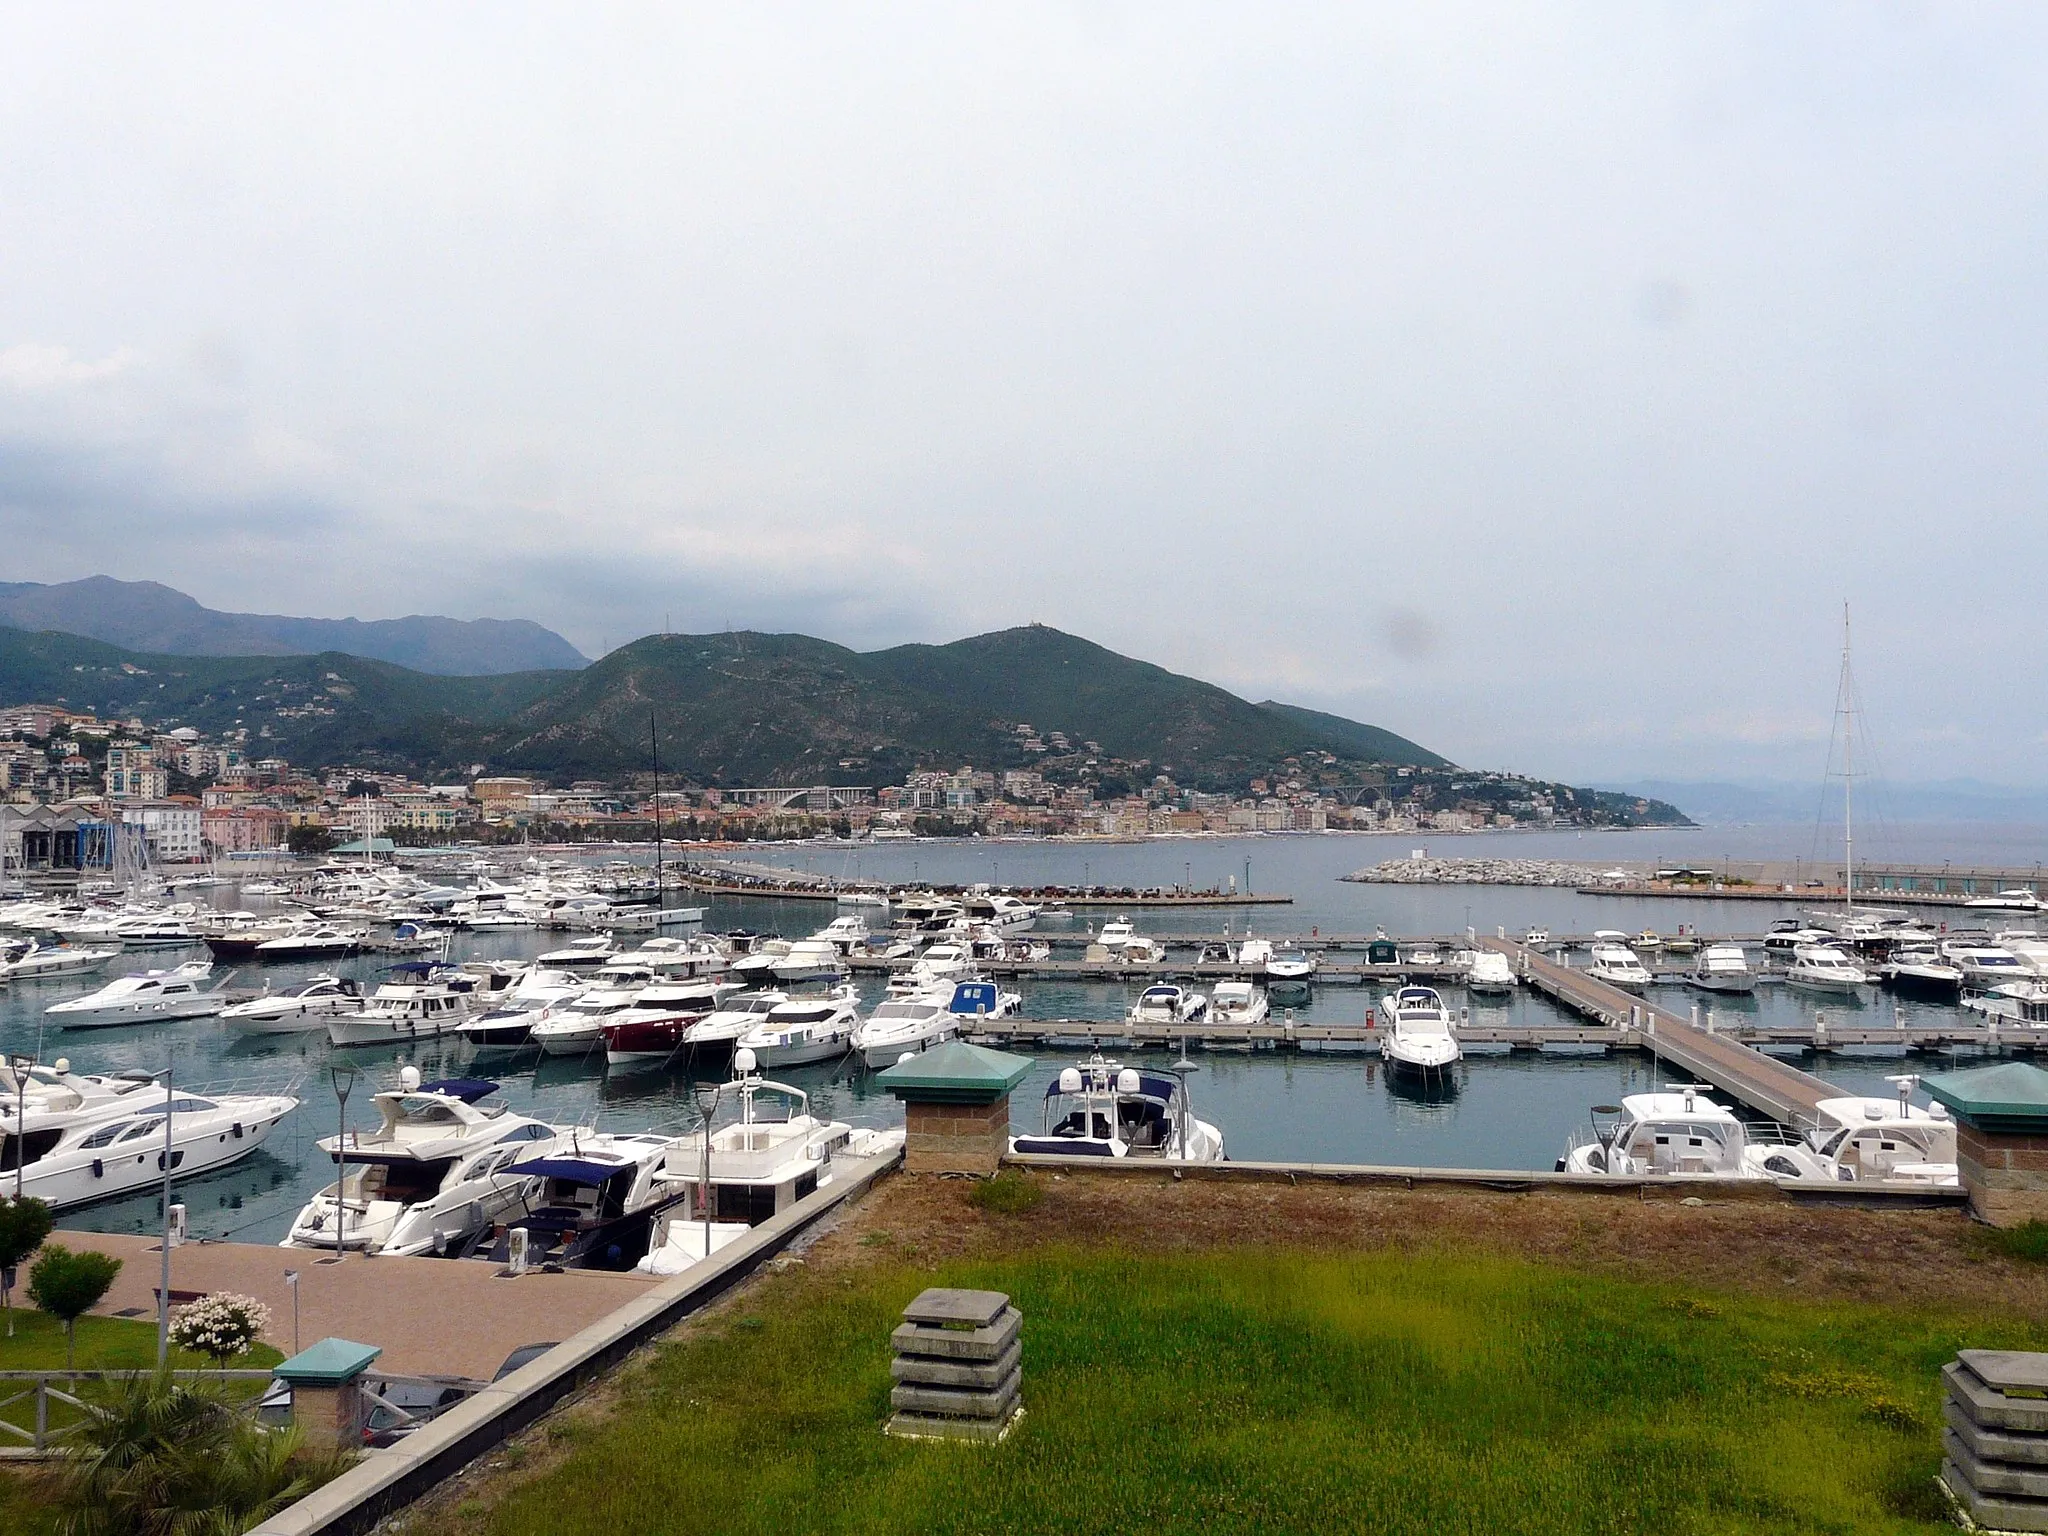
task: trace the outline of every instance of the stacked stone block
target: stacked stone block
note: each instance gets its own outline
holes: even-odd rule
[[[1985,1130],[1959,1119],[1957,1126],[1957,1152],[1961,1181],[1970,1194],[1972,1213],[1992,1226],[2015,1226],[2034,1219],[2048,1219],[2048,1134],[2016,1134]]]
[[[1998,1530],[2048,1533],[2048,1354],[1965,1349],[1943,1372],[1946,1387],[1943,1482],[1978,1525]]]
[[[1008,1095],[986,1104],[906,1102],[906,1168],[912,1173],[994,1175],[1007,1148],[1010,1122]]]
[[[1002,1439],[1021,1412],[1021,1317],[1005,1293],[931,1287],[904,1309],[903,1322],[893,1333],[891,1417],[886,1427],[890,1435],[992,1442]]]

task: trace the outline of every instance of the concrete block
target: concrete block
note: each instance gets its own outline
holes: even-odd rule
[[[1941,1480],[1978,1525],[1994,1530],[2048,1533],[2048,1502],[2009,1498],[1979,1492],[1970,1485],[1958,1464],[1951,1460],[1944,1463]]]
[[[1020,1372],[1014,1371],[993,1390],[932,1387],[900,1383],[891,1389],[891,1407],[897,1410],[946,1418],[998,1419],[1006,1415],[1016,1400],[1020,1387]]]
[[[2035,1433],[2048,1433],[2048,1400],[2009,1397],[1984,1381],[1975,1371],[1959,1360],[1943,1367],[1943,1376],[1950,1399],[1979,1427]]]
[[[1950,1462],[1958,1468],[1969,1485],[1979,1493],[2043,1501],[2044,1508],[2048,1508],[2048,1469],[1989,1461],[1977,1456],[1953,1429],[1944,1432],[1944,1450]]]
[[[1959,1404],[1952,1400],[1943,1404],[1944,1422],[1979,1459],[2011,1464],[2048,1466],[2048,1435],[2016,1434],[1976,1424]]]
[[[898,1438],[942,1439],[992,1443],[1001,1442],[1024,1415],[1020,1408],[1001,1420],[931,1418],[914,1414],[897,1413],[885,1424],[885,1433]]]
[[[956,1388],[991,1389],[1018,1370],[1021,1360],[1021,1340],[1012,1343],[1007,1352],[993,1362],[979,1363],[913,1356],[897,1356],[891,1360],[891,1374],[895,1380],[912,1384]]]
[[[920,1293],[901,1313],[903,1320],[913,1323],[973,1329],[989,1326],[1010,1306],[1010,1299],[1006,1294],[992,1291],[947,1287],[931,1287]]]
[[[1011,1307],[985,1328],[953,1329],[906,1323],[900,1325],[892,1332],[892,1345],[898,1355],[917,1355],[977,1361],[992,1361],[1001,1357],[1019,1336],[1022,1322],[1021,1314]]]

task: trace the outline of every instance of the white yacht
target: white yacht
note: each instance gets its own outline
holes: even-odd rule
[[[399,1087],[373,1096],[381,1120],[377,1130],[322,1138],[315,1144],[340,1166],[340,1178],[317,1193],[300,1212],[281,1247],[304,1249],[359,1249],[375,1255],[418,1255],[455,1252],[531,1204],[540,1182],[530,1175],[510,1175],[509,1167],[555,1145],[557,1128],[486,1101],[499,1085],[471,1078],[421,1083],[417,1068],[402,1068]]]
[[[225,982],[209,990],[204,984],[211,974],[211,962],[194,960],[171,969],[142,971],[117,978],[91,994],[50,1005],[45,1012],[65,1030],[153,1023],[219,1014],[228,1003]]]
[[[843,974],[845,968],[842,950],[832,941],[820,938],[795,941],[772,967],[774,979],[780,985],[788,986],[833,981]]]
[[[585,986],[570,1002],[553,1004],[533,1024],[530,1039],[548,1056],[584,1056],[603,1050],[605,1026],[624,1017],[654,980],[651,970],[622,970],[614,963],[603,968],[596,983]]]
[[[231,1163],[255,1150],[300,1101],[288,1093],[220,1094],[178,1086],[169,1091],[147,1074],[85,1075],[71,1073],[67,1059],[46,1067],[0,1061],[0,1159],[6,1192],[12,1194],[19,1165],[21,1192],[60,1209],[145,1188],[162,1188],[168,1111],[171,1170],[180,1179]]]
[[[1119,948],[1111,953],[1116,962],[1123,968],[1156,967],[1164,963],[1166,951],[1162,942],[1152,937],[1144,935],[1134,935]]]
[[[1526,932],[1521,942],[1525,947],[1539,949],[1548,947],[1552,941],[1548,929],[1540,926],[1532,926]]]
[[[777,967],[788,958],[793,947],[790,941],[779,939],[762,940],[754,949],[731,962],[731,971],[735,977],[748,986],[766,985],[775,982]]]
[[[1016,1016],[1022,1010],[1022,996],[1019,992],[1003,990],[995,981],[971,977],[955,980],[950,987],[937,987],[930,996],[943,1000],[946,1007],[955,1017],[963,1020],[1000,1019]]]
[[[118,946],[96,947],[75,946],[38,939],[32,941],[11,943],[0,949],[0,983],[83,974],[99,969],[122,953]]]
[[[872,935],[866,917],[858,911],[839,915],[811,936],[812,940],[828,944],[843,958],[858,950],[865,950]]]
[[[736,1046],[751,1051],[764,1070],[836,1059],[850,1051],[852,1036],[860,1022],[856,994],[849,988],[823,998],[795,998],[771,1008],[758,1025],[737,1039]]]
[[[644,967],[663,977],[682,979],[726,971],[733,960],[725,943],[709,936],[678,937],[670,935],[649,938],[634,950],[618,954],[611,963]]]
[[[533,1046],[533,1030],[552,1007],[569,1003],[590,988],[589,978],[574,972],[544,967],[536,963],[485,1011],[465,1018],[458,1031],[471,1046],[488,1051],[522,1050]]]
[[[2012,950],[1982,935],[1957,935],[1941,942],[1940,951],[1962,971],[1965,983],[1974,987],[1987,988],[2022,979],[2030,979],[2037,973]]]
[[[1269,940],[1251,937],[1247,935],[1237,947],[1234,964],[1256,976],[1264,975],[1274,956],[1274,946]]]
[[[1240,1026],[1254,1026],[1264,1023],[1270,1015],[1270,1005],[1265,993],[1250,981],[1218,982],[1211,991],[1208,1015],[1210,1022]]]
[[[1934,945],[1897,948],[1879,968],[1879,977],[1886,987],[1905,996],[1953,1004],[1960,999],[1964,980],[1963,970],[1943,956]]]
[[[1184,1078],[1123,1067],[1098,1055],[1081,1065],[1064,1067],[1045,1092],[1041,1133],[1010,1138],[1011,1153],[1153,1158],[1189,1162],[1223,1162],[1225,1138],[1219,1128],[1194,1116]]]
[[[956,1036],[961,1019],[942,1001],[927,997],[885,999],[854,1032],[850,1044],[868,1068],[890,1067],[907,1054],[915,1054]]]
[[[1994,939],[1999,945],[2013,954],[2037,976],[2048,977],[2048,939],[2032,928],[2008,928],[1994,934]]]
[[[1463,1055],[1456,1037],[1452,1012],[1435,989],[1424,986],[1406,986],[1381,999],[1379,1018],[1381,1055],[1390,1073],[1399,1072],[1431,1078],[1447,1072]]]
[[[1749,994],[1755,990],[1756,976],[1741,945],[1731,944],[1707,944],[1699,950],[1692,968],[1685,978],[1687,985],[1703,991],[1727,994]]]
[[[1135,937],[1135,928],[1129,920],[1120,916],[1105,922],[1099,932],[1094,935],[1094,942],[1115,956]]]
[[[1962,1007],[1996,1021],[2007,1021],[2037,1027],[2048,1024],[2048,980],[2030,977],[2024,980],[1999,984],[1981,992],[1974,992],[1962,998]]]
[[[1444,966],[1446,962],[1443,954],[1434,943],[1425,942],[1410,949],[1403,959],[1403,963],[1409,966],[1421,968],[1439,968]]]
[[[1836,1179],[1843,1182],[1884,1182],[1953,1186],[1959,1183],[1956,1124],[1939,1104],[1926,1109],[1909,1103],[1911,1078],[1898,1078],[1902,1090],[1899,1098],[1847,1097],[1822,1100],[1816,1106],[1817,1123],[1808,1136],[1813,1149],[1830,1163]]]
[[[1811,945],[1797,949],[1786,975],[1786,984],[1807,990],[1841,994],[1855,994],[1870,981],[1869,976],[1840,949],[1824,945]]]
[[[1767,960],[1773,959],[1789,965],[1799,948],[1829,945],[1835,936],[1824,930],[1791,919],[1777,922],[1765,937],[1762,946]]]
[[[1632,949],[1621,944],[1600,942],[1591,946],[1589,962],[1583,973],[1591,978],[1628,991],[1641,991],[1649,986],[1653,978]]]
[[[1319,957],[1297,945],[1290,943],[1269,950],[1264,966],[1264,975],[1270,983],[1291,984],[1300,985],[1311,981],[1319,968]],[[1256,942],[1248,940],[1240,950],[1240,963],[1246,949]]]
[[[660,980],[642,990],[629,1009],[613,1016],[602,1026],[607,1067],[660,1066],[681,1062],[685,1057],[689,1032],[716,1012],[727,997],[742,990],[738,982],[721,979]]]
[[[908,969],[893,974],[888,987],[892,995],[919,995],[953,983],[968,973],[972,964],[971,951],[964,945],[948,941],[931,945]]]
[[[255,959],[268,962],[303,961],[338,958],[354,954],[367,943],[367,930],[321,924],[283,934],[257,942],[253,952]]]
[[[686,1032],[684,1042],[693,1062],[730,1056],[739,1038],[760,1026],[775,1008],[791,1000],[788,994],[774,989],[739,992],[724,999],[720,1007]]]
[[[734,1054],[735,1080],[719,1089],[719,1102],[736,1106],[737,1119],[671,1141],[660,1178],[686,1195],[688,1204],[669,1213],[657,1225],[654,1244],[637,1268],[658,1275],[676,1274],[833,1181],[834,1156],[880,1157],[903,1144],[904,1130],[856,1130],[846,1123],[814,1117],[804,1091],[759,1077],[753,1055],[743,1048]],[[708,1198],[699,1195],[708,1183]]]
[[[688,1188],[664,1177],[666,1157],[676,1138],[648,1133],[610,1134],[579,1129],[505,1169],[506,1176],[536,1178],[540,1183],[523,1212],[513,1215],[493,1232],[488,1257],[498,1263],[510,1262],[516,1232],[524,1232],[528,1265],[620,1271],[634,1267],[648,1254],[659,1218],[688,1197]]]
[[[938,934],[951,931],[965,914],[964,906],[958,901],[927,892],[900,897],[896,904],[896,915],[891,924],[892,931],[907,936]]]
[[[1486,996],[1501,996],[1511,994],[1517,985],[1517,977],[1507,957],[1495,951],[1482,949],[1469,952],[1464,984],[1470,994]]]
[[[2030,890],[2022,887],[1996,892],[1992,896],[1968,898],[1962,905],[1967,908],[2012,911],[2043,911],[2044,903]]]
[[[250,1035],[297,1033],[324,1029],[329,1017],[361,1011],[367,1002],[355,980],[322,974],[223,1008],[219,1014],[223,1023],[233,1034]]]
[[[490,1010],[515,983],[514,974],[483,963],[471,962],[455,967],[435,962],[404,962],[388,968],[387,977],[360,1011],[330,1017],[325,1025],[330,1043],[338,1047],[380,1046],[455,1033],[469,1016]]]
[[[1126,1022],[1134,1024],[1172,1025],[1201,1021],[1208,1013],[1208,998],[1203,994],[1168,982],[1147,987],[1127,1011]]]
[[[1012,937],[1033,929],[1039,915],[1038,908],[1015,896],[1004,893],[973,892],[963,900],[963,921],[971,925],[988,927],[1004,937]]]
[[[1557,1164],[1558,1172],[1639,1176],[1827,1180],[1833,1177],[1823,1160],[1798,1138],[1777,1127],[1747,1126],[1730,1110],[1706,1097],[1706,1089],[1698,1085],[1674,1085],[1671,1089],[1625,1097],[1620,1106],[1598,1106],[1593,1113],[1616,1116],[1604,1124],[1596,1121],[1592,1139],[1582,1142],[1575,1135]]]
[[[536,965],[552,970],[578,970],[603,966],[619,955],[611,930],[605,930],[573,940],[566,947],[539,955]]]

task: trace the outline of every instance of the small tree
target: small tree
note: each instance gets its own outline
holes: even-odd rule
[[[73,1252],[60,1244],[49,1243],[30,1271],[29,1295],[39,1308],[63,1321],[67,1337],[67,1371],[75,1362],[75,1321],[105,1296],[122,1266],[122,1261],[93,1251]]]
[[[219,1292],[174,1310],[170,1322],[170,1341],[182,1349],[208,1354],[222,1370],[229,1359],[246,1352],[260,1337],[269,1322],[269,1309],[252,1297]]]
[[[18,1267],[34,1254],[52,1229],[53,1216],[47,1203],[35,1197],[0,1200],[0,1309],[6,1312],[6,1335],[13,1338],[15,1330],[11,1309],[11,1291]]]

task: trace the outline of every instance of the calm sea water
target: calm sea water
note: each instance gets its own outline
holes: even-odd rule
[[[1774,904],[1585,898],[1559,889],[1351,886],[1336,876],[1407,851],[1410,839],[1299,836],[1153,842],[1127,845],[951,842],[844,849],[820,845],[754,850],[756,860],[884,879],[1210,885],[1251,865],[1252,889],[1292,892],[1295,905],[1132,913],[1141,930],[1166,934],[1232,931],[1445,933],[1543,924],[1557,932],[1692,924],[1704,932],[1758,932],[1782,910]],[[1199,1115],[1221,1125],[1235,1158],[1547,1169],[1592,1106],[1650,1086],[1661,1070],[1643,1055],[1548,1052],[1535,1056],[1472,1047],[1452,1092],[1424,1099],[1388,1082],[1374,1058],[1273,1053],[1197,1056],[1191,1084]],[[0,1050],[68,1056],[78,1070],[164,1069],[168,1061],[185,1084],[298,1080],[305,1104],[259,1153],[232,1167],[178,1186],[198,1236],[274,1242],[329,1170],[312,1142],[338,1124],[324,1033],[241,1041],[212,1020],[62,1034],[46,1029],[46,1005],[97,985],[93,978],[69,978],[0,988]],[[480,1067],[458,1040],[440,1040],[405,1049],[345,1052],[365,1070],[347,1109],[351,1125],[374,1123],[366,1097],[410,1061],[430,1077],[483,1070],[516,1108],[559,1122],[596,1120],[603,1129],[685,1130],[695,1123],[694,1084],[679,1073],[611,1074],[582,1062],[491,1059]],[[1652,849],[1643,834],[1478,835],[1430,842],[1433,851],[1602,860],[1706,857],[1657,835]],[[849,1063],[787,1070],[820,1111],[861,1124],[900,1124],[901,1108]],[[803,901],[716,900],[706,926],[808,934],[831,916],[831,908]],[[1039,1018],[1119,1018],[1131,998],[1124,986],[1060,983],[1026,988],[1026,1013]],[[1889,1092],[1884,1075],[1906,1069],[1899,1053],[1863,1049],[1802,1063],[1850,1091]],[[61,1225],[107,1231],[153,1231],[161,1219],[156,1197],[136,1196],[67,1212]],[[1375,997],[1356,985],[1324,983],[1294,1011],[1301,1020],[1355,1021]],[[1035,1071],[1012,1099],[1018,1128],[1036,1128],[1045,1085],[1079,1054],[1038,1050]],[[1717,1011],[1810,1021],[1816,1001],[1769,986],[1749,1000],[1717,1000]],[[472,935],[457,952],[474,957],[526,958],[564,942],[559,934]],[[1832,1017],[1887,1021],[1945,1014],[1931,1005],[1895,1005],[1883,996],[1861,1005],[1835,998],[1817,1004]],[[1562,1016],[1539,997],[1473,1002],[1474,1020],[1552,1021]],[[176,950],[117,960],[109,974],[186,959]],[[277,985],[310,973],[312,967],[268,966],[260,974]],[[1659,989],[1659,1001],[1684,1012],[1693,996],[1678,987]],[[359,959],[336,968],[373,982],[377,964]],[[1772,847],[1731,857],[1779,856]],[[1100,912],[1069,920],[1080,929]]]

